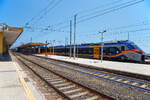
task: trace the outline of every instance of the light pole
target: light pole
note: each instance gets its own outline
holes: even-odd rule
[[[76,20],[77,14],[75,14],[74,17],[74,60],[76,56]]]
[[[65,37],[65,55],[67,55],[67,51],[68,39],[69,38]]]
[[[101,33],[101,43],[102,41],[101,50],[101,64],[103,60],[103,52],[104,42],[104,38],[103,34],[107,31],[105,30],[102,32],[98,32]]]
[[[53,44],[51,40],[49,42],[51,48],[50,49],[50,55],[52,55],[52,50]]]
[[[53,56],[54,54],[54,46],[55,40],[53,40]]]
[[[32,44],[32,36],[30,39],[30,40]]]
[[[45,44],[46,42],[46,46],[45,49],[46,47],[46,52],[45,56],[47,56],[47,39],[46,41]]]
[[[70,20],[70,59],[72,55],[72,46],[71,48],[72,42],[72,20]]]
[[[130,35],[128,31],[128,42],[129,40],[129,35]]]

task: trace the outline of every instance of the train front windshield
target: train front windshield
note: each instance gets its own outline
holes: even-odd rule
[[[131,43],[132,48],[136,50],[140,50],[141,52],[141,48],[137,46],[137,45],[132,42]]]

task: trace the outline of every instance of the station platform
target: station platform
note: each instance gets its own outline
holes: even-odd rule
[[[35,86],[34,87],[33,81],[30,81],[30,79],[25,72],[19,65],[16,61],[15,62],[13,56],[12,58],[12,62],[11,60],[9,61],[5,60],[7,61],[0,61],[0,99],[3,100],[46,100]]]
[[[150,63],[150,59],[148,60],[145,61]]]
[[[12,62],[0,62],[0,98],[3,100],[18,100],[23,99],[21,100],[26,100],[28,99],[26,95],[23,87],[22,86],[22,85],[18,79],[18,75],[15,68],[15,64]]]
[[[39,56],[46,57],[58,60],[60,60],[73,63],[78,64],[84,65],[97,67],[98,68],[102,68],[106,69],[119,71],[129,73],[137,74],[139,75],[150,76],[150,65],[146,64],[129,63],[125,62],[108,61],[104,60],[101,64],[101,61],[99,60],[94,59],[78,58],[74,59],[72,56],[72,58],[64,56],[49,55],[45,56],[45,55],[36,54],[36,56]]]

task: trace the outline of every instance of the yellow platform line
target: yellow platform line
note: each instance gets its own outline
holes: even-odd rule
[[[10,61],[6,62],[0,62],[0,64],[12,64],[12,62]]]
[[[18,68],[16,63],[14,62],[12,62],[14,65],[16,69],[16,73],[17,72],[22,85],[23,85],[23,87],[28,98],[28,100],[36,100],[34,96],[32,95],[31,91],[28,86],[23,77],[20,71],[19,72],[19,68]]]

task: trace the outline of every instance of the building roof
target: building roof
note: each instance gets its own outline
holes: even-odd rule
[[[43,46],[48,44],[43,43],[39,43],[29,42],[29,43],[21,45],[21,46],[18,47],[21,48],[30,47],[33,46],[31,47],[36,46]]]
[[[14,43],[21,34],[23,32],[23,28],[11,27],[7,26],[7,28],[3,29],[0,30],[1,31],[3,32],[4,36],[4,38],[6,42],[9,47]]]

